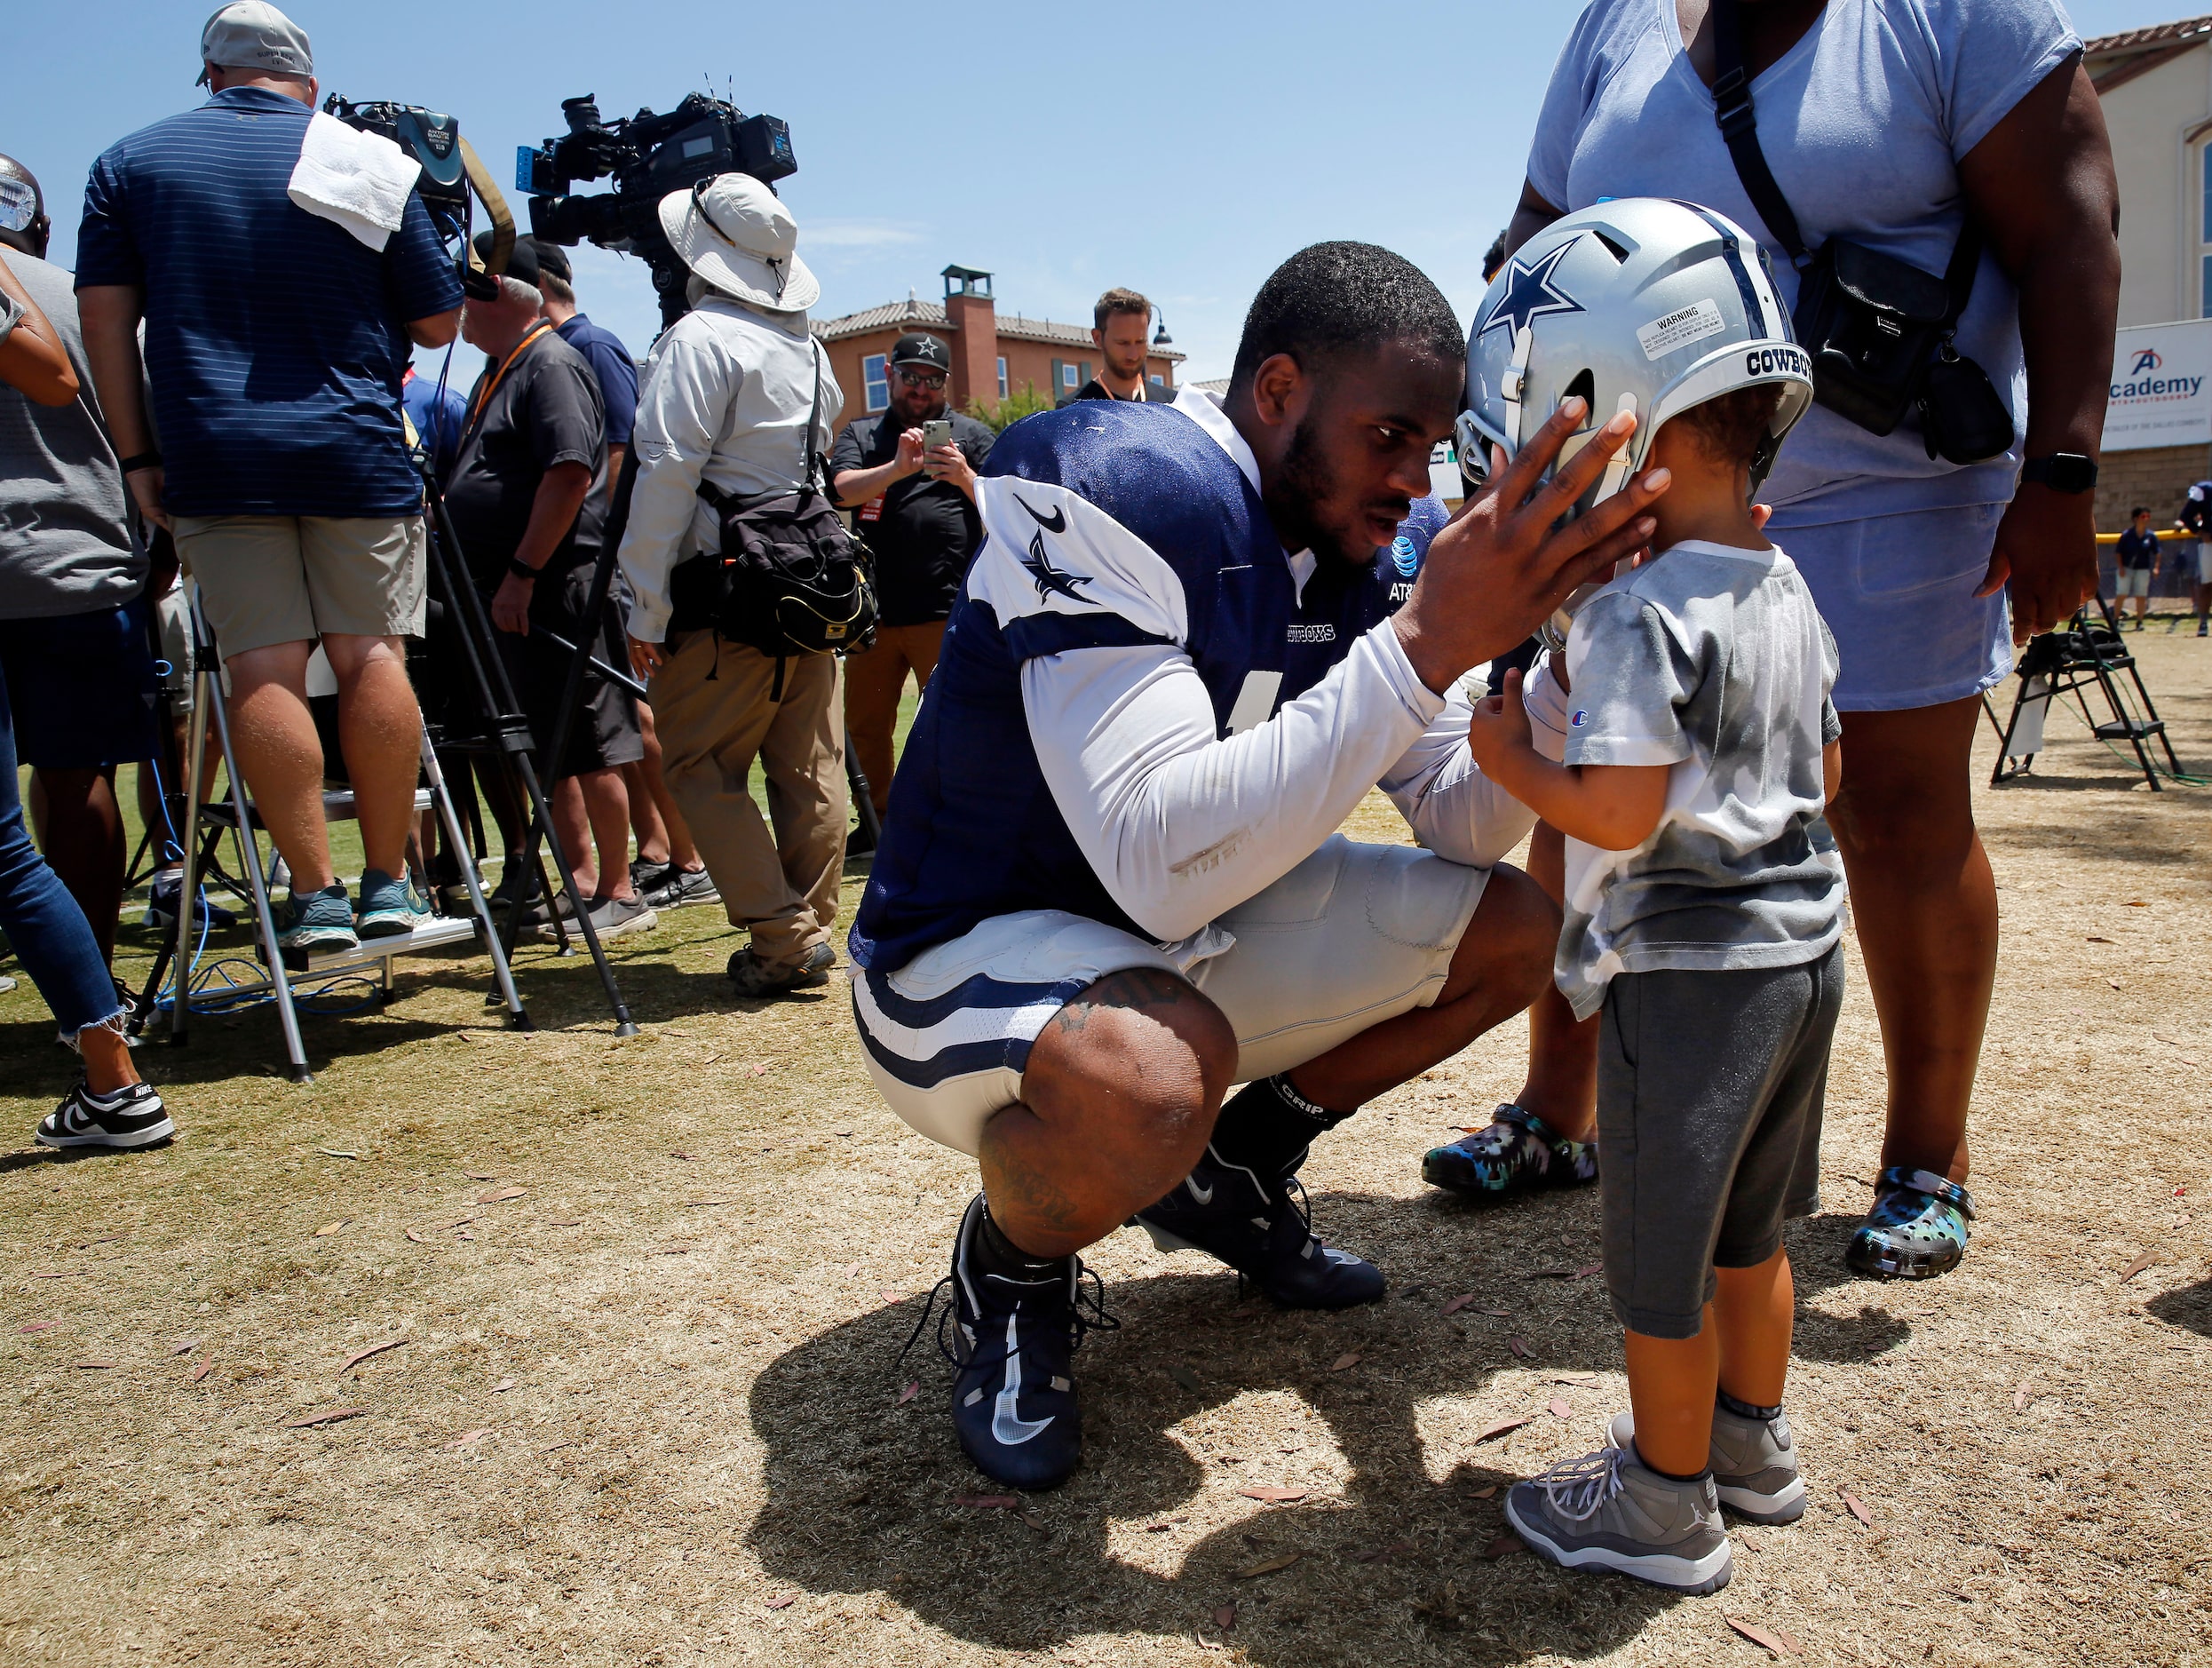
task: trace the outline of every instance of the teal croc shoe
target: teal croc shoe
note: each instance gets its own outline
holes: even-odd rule
[[[1510,1103],[1499,1106],[1492,1124],[1448,1145],[1431,1149],[1424,1156],[1422,1173],[1430,1183],[1477,1201],[1499,1202],[1539,1190],[1588,1184],[1598,1178],[1598,1149],[1595,1141],[1575,1141],[1558,1136],[1537,1116]]]
[[[1961,1261],[1969,1239],[1968,1223],[1977,1217],[1972,1197],[1965,1188],[1931,1172],[1899,1166],[1884,1170],[1877,1179],[1875,1203],[1847,1248],[1847,1262],[1859,1271],[1879,1276],[1907,1279],[1930,1279],[1947,1272]]]

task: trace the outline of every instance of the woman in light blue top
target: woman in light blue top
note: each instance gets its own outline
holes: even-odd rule
[[[1994,461],[1962,467],[1931,457],[1915,419],[1880,437],[1819,405],[1798,425],[1765,486],[1773,531],[1804,573],[1840,647],[1844,784],[1829,814],[1847,869],[1889,1066],[1888,1123],[1878,1199],[1850,1255],[1866,1271],[1925,1278],[1955,1264],[1966,1241],[1966,1117],[1996,963],[1994,880],[1972,822],[1969,758],[1981,695],[2010,671],[2012,645],[2065,619],[2093,590],[2096,574],[2091,497],[2118,301],[2117,187],[2101,114],[2068,19],[2051,0],[1754,0],[1739,10],[1759,146],[1811,250],[1837,234],[1940,275],[1970,214],[1986,243],[1955,338],[2012,409],[2016,445]],[[1562,52],[1543,104],[1509,249],[1563,213],[1608,197],[1661,195],[1709,204],[1759,234],[1787,304],[1796,305],[1797,271],[1748,196],[1716,122],[1713,0],[1591,0]]]

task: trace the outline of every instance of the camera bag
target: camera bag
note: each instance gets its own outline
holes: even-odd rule
[[[821,406],[822,349],[814,342],[813,404],[802,442],[804,485],[797,489],[736,496],[702,481],[696,493],[718,512],[721,548],[678,564],[670,576],[672,623],[684,630],[710,626],[720,636],[746,645],[779,662],[771,699],[781,699],[784,659],[864,647],[872,639],[877,611],[870,559],[865,544],[848,530],[824,487],[826,466],[813,442]]]
[[[1941,277],[1859,242],[1835,236],[1811,252],[1759,146],[1741,44],[1740,0],[1713,0],[1716,75],[1713,88],[1716,122],[1745,191],[1801,274],[1794,322],[1796,335],[1812,360],[1816,401],[1872,433],[1886,436],[1916,409],[1928,454],[1962,465],[1986,461],[2007,451],[2016,437],[2010,412],[1979,365],[1955,350],[1955,330],[1971,293],[1983,242],[1970,217],[1963,224],[1947,268]]]

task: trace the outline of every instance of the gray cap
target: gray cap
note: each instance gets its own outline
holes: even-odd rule
[[[203,68],[197,84],[207,83],[212,68],[254,69],[302,79],[313,76],[313,60],[307,35],[266,0],[234,0],[211,15],[202,31],[202,52]]]

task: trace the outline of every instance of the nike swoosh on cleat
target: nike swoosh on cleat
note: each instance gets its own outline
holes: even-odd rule
[[[1022,1384],[1018,1334],[1018,1315],[1009,1314],[1006,1340],[1007,1354],[1003,1383],[995,1400],[992,1430],[993,1440],[1005,1446],[1018,1446],[1035,1438],[1053,1422],[1051,1416],[1038,1421],[1026,1421],[1019,1416],[1017,1400]]]
[[[1201,1189],[1194,1178],[1186,1179],[1185,1187],[1193,1200],[1201,1206],[1210,1205],[1217,1189],[1210,1186]]]
[[[1045,530],[1056,534],[1066,531],[1066,522],[1064,509],[1057,506],[1050,518],[1040,513],[1017,495],[1013,495],[1018,504]]]

